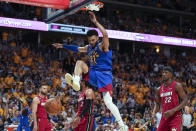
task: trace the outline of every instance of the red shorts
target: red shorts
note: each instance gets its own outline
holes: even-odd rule
[[[86,118],[81,118],[81,119],[78,126],[75,128],[74,127],[74,131],[91,131],[93,127],[94,120],[93,117],[84,117]]]
[[[47,118],[38,118],[38,131],[51,131],[52,127],[49,122]]]
[[[171,118],[166,119],[162,117],[158,128],[157,131],[181,131],[182,127],[181,119],[181,115],[177,115],[179,116],[175,116]]]

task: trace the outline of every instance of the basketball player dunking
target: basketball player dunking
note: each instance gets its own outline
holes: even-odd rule
[[[47,113],[44,106],[46,101],[47,101],[47,97],[46,97],[48,90],[46,85],[42,85],[39,90],[39,92],[38,96],[37,96],[33,99],[32,108],[33,124],[33,131],[51,131],[52,127],[49,122],[48,120]],[[50,123],[51,121],[55,126],[55,124],[51,119]]]
[[[56,47],[57,48],[65,48],[72,51],[77,52],[84,52],[88,53],[89,60],[90,64],[90,70],[88,67],[86,63],[82,61],[77,61],[76,64],[74,72],[74,76],[69,75],[71,74],[67,74],[65,75],[66,79],[66,82],[73,87],[74,90],[79,91],[80,89],[80,76],[87,76],[83,79],[89,82],[92,86],[97,87],[98,91],[103,93],[103,96],[104,102],[108,109],[109,109],[116,119],[121,128],[120,130],[123,131],[128,131],[128,128],[123,122],[117,106],[113,103],[111,95],[112,89],[112,50],[109,49],[109,40],[108,35],[104,27],[98,22],[94,13],[93,12],[89,12],[91,21],[98,27],[101,32],[103,36],[102,41],[99,41],[98,31],[94,30],[90,30],[87,32],[87,36],[89,44],[83,47],[80,47],[72,45],[64,45],[56,43],[52,45]]]
[[[73,118],[72,122],[68,123],[67,122],[65,126],[65,130],[66,130],[72,126],[74,129],[74,131],[92,131],[92,129],[94,121],[93,117],[94,105],[94,100],[95,98],[94,91],[86,86],[84,81],[81,81],[81,90],[82,90],[80,95],[78,99],[78,110],[75,117]]]
[[[72,51],[77,52],[84,52],[88,53],[89,60],[90,64],[90,70],[88,67],[86,63],[82,61],[77,61],[76,64],[73,78],[70,74],[66,74],[66,82],[73,87],[74,90],[79,91],[80,89],[80,76],[84,75],[85,76],[84,80],[88,81],[91,85],[98,88],[98,91],[103,93],[103,96],[104,102],[107,107],[112,113],[116,119],[121,128],[120,130],[123,131],[127,131],[128,127],[123,123],[121,116],[117,107],[112,101],[111,93],[112,91],[112,50],[109,49],[109,40],[108,35],[104,27],[98,22],[94,13],[93,12],[89,12],[91,21],[98,27],[101,32],[103,36],[103,37],[102,41],[99,41],[98,31],[94,30],[88,30],[87,34],[89,45],[87,45],[83,47],[79,47],[71,45],[64,45],[56,43],[52,45],[56,47],[57,48],[65,48]]]
[[[182,122],[181,124],[182,117],[181,119],[181,110],[185,105],[187,102],[187,96],[181,84],[175,81],[174,80],[173,75],[173,71],[171,67],[167,66],[168,67],[164,67],[162,74],[162,78],[164,82],[157,90],[156,93],[156,102],[155,107],[153,111],[153,117],[155,117],[156,112],[158,112],[161,105],[162,105],[162,117],[157,131],[181,131],[182,127],[181,129]],[[182,102],[179,101],[179,97],[182,101]]]

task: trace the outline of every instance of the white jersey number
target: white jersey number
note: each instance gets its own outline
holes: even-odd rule
[[[170,103],[171,101],[171,97],[165,97],[165,103]]]

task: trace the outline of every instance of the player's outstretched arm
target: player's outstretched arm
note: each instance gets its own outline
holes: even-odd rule
[[[185,92],[183,87],[180,83],[176,83],[175,88],[176,93],[177,91],[178,96],[182,101],[178,106],[164,113],[164,116],[167,118],[171,116],[176,112],[182,109],[183,109],[183,107],[187,104],[188,100],[188,98]]]
[[[94,13],[90,11],[89,12],[91,21],[97,26],[97,29],[98,27],[101,32],[103,36],[102,43],[102,47],[103,51],[108,52],[109,50],[109,39],[108,34],[104,27],[98,22]]]
[[[70,50],[74,52],[87,52],[88,46],[80,47],[73,45],[69,45],[57,43],[53,43],[55,44],[51,44],[56,48],[59,49],[60,48],[64,48]]]
[[[40,104],[39,98],[35,97],[33,100],[32,107],[32,111],[33,123],[34,123],[33,127],[33,131],[38,131],[38,127],[37,118],[37,113],[36,115],[37,111],[37,109],[39,102]]]

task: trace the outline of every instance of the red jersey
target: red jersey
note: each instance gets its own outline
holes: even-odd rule
[[[46,118],[47,120],[47,113],[44,106],[46,101],[47,101],[47,97],[43,97],[43,98],[39,96],[36,96],[39,98],[40,102],[40,104],[38,104],[37,111],[37,118]]]
[[[179,104],[179,98],[177,92],[175,91],[175,87],[176,83],[174,80],[169,86],[165,87],[163,83],[160,88],[160,93],[162,108],[162,114],[163,114],[167,111],[172,109],[178,106]],[[170,117],[175,117],[179,115],[181,115],[181,111],[177,111],[173,116]],[[165,116],[163,115],[162,115],[163,117]]]
[[[85,92],[86,90],[82,92],[79,97],[78,102],[78,109],[77,116],[79,116],[83,110],[86,104],[86,99]],[[94,104],[94,99],[93,102],[90,108],[90,111],[85,114],[84,117],[92,117],[93,116]]]

